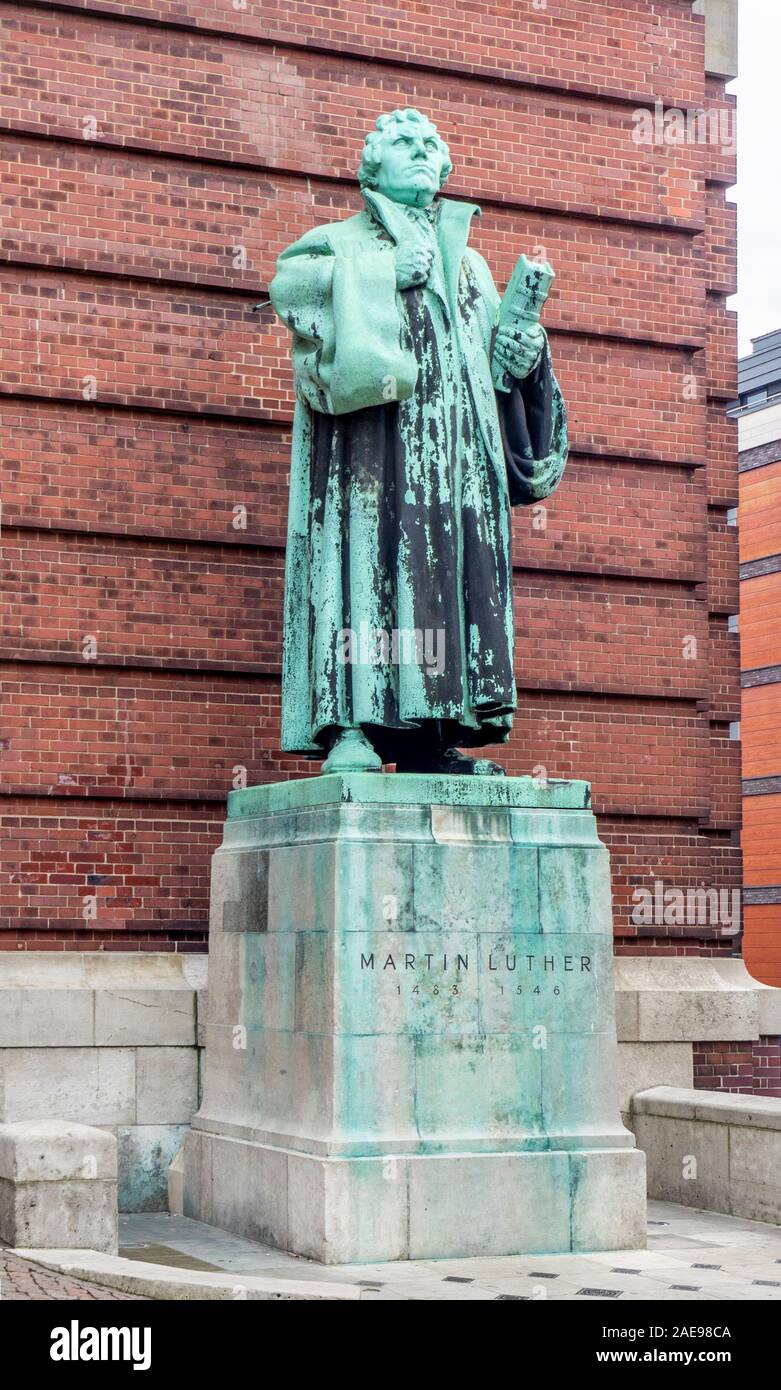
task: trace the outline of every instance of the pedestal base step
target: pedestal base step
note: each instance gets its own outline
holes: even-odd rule
[[[646,1234],[645,1157],[639,1150],[621,1149],[350,1158],[325,1158],[191,1129],[184,1144],[184,1215],[327,1264],[644,1248]]]

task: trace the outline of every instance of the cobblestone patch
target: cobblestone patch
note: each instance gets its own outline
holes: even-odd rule
[[[0,1246],[0,1301],[46,1300],[62,1301],[75,1300],[96,1300],[149,1301],[136,1295],[123,1293],[33,1265],[24,1259],[11,1253],[7,1248]]]

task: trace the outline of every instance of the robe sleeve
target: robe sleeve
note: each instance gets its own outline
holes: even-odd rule
[[[410,397],[414,388],[418,367],[413,353],[401,346],[402,314],[396,286],[395,263],[389,248],[351,240],[343,247],[332,245],[325,230],[315,229],[281,254],[270,290],[271,301],[280,317],[293,332],[292,353],[297,395],[317,412],[337,415]]]
[[[559,484],[567,461],[568,443],[566,407],[552,367],[550,350],[547,342],[536,369],[522,381],[513,381],[509,392],[497,391],[497,404],[507,469],[508,485],[511,505],[532,504],[549,496]]]

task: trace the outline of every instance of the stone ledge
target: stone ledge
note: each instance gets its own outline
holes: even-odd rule
[[[762,984],[751,976],[741,958],[673,957],[616,957],[615,963],[617,1027],[619,1042],[663,1042],[753,1041],[763,1036],[781,1034],[781,990]]]
[[[205,956],[164,953],[104,954],[77,952],[32,952],[0,955],[0,1047],[71,1047],[196,1046],[197,997],[206,982],[207,960]]]
[[[228,797],[228,820],[326,805],[356,803],[366,806],[443,805],[449,808],[586,809],[591,807],[590,784],[584,781],[550,780],[543,785],[531,777],[455,777],[442,775],[363,773],[356,772],[269,783],[231,792]]]
[[[781,1132],[781,1098],[738,1094],[716,1091],[705,1091],[695,1088],[678,1088],[667,1086],[659,1086],[634,1094],[632,1101],[632,1113],[705,1122],[716,1124],[746,1126],[759,1129],[767,1129]]]
[[[659,1087],[634,1095],[632,1103],[632,1124],[639,1146],[646,1153],[649,1197],[750,1219],[781,1223],[781,1098],[746,1096],[684,1088]]]

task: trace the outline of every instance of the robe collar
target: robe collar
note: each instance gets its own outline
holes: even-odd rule
[[[451,305],[455,308],[461,263],[468,241],[472,218],[481,213],[481,209],[475,204],[440,197],[433,205],[439,207],[439,215],[436,227],[437,235],[442,254],[447,290]],[[395,202],[375,189],[363,188],[362,193],[367,209],[385,229],[398,245],[413,234],[413,224],[404,212],[404,206]]]

